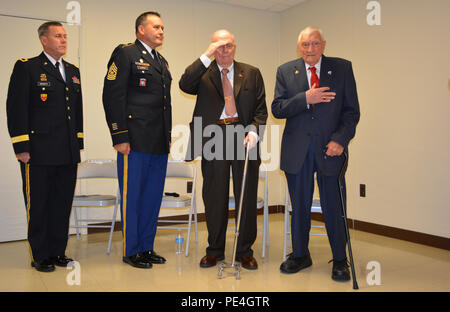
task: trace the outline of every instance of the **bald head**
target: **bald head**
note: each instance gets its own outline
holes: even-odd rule
[[[233,63],[236,47],[234,40],[234,35],[227,30],[223,29],[217,31],[213,33],[211,41],[212,43],[219,42],[222,44],[215,50],[214,55],[216,62],[222,67],[229,67]]]
[[[231,39],[234,44],[234,35],[227,30],[226,29],[222,29],[214,32],[212,36],[211,42],[218,42],[216,41],[227,39]]]

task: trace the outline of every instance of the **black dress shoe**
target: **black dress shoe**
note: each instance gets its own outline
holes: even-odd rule
[[[219,261],[224,260],[224,256],[215,256],[207,255],[203,257],[200,262],[200,267],[205,268],[211,267],[216,265],[218,260]]]
[[[137,254],[132,256],[127,257],[123,257],[123,262],[124,262],[134,267],[139,268],[149,269],[152,268],[152,263],[151,263],[141,254]]]
[[[35,268],[37,271],[42,272],[51,272],[55,271],[55,267],[53,263],[50,260],[46,259],[48,260],[38,261],[33,261],[31,262],[31,266]]]
[[[71,262],[73,262],[73,259],[69,258],[64,255],[65,256],[50,257],[50,261],[55,265],[61,267],[67,267],[67,265]]]
[[[344,260],[338,261],[332,260],[329,262],[333,261],[332,275],[332,279],[336,281],[349,281],[350,279],[350,275],[348,263],[346,257]]]
[[[167,261],[166,260],[164,257],[160,256],[153,251],[148,251],[141,254],[151,263],[154,264],[163,264]]]
[[[295,273],[312,265],[312,260],[309,253],[302,257],[297,258],[293,256],[293,253],[291,253],[286,260],[282,263],[280,267],[280,271],[283,273],[292,274],[290,273]]]

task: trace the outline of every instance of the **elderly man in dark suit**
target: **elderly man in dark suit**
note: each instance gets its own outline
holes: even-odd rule
[[[264,125],[267,118],[264,83],[260,71],[254,67],[234,60],[236,47],[233,34],[226,30],[218,30],[213,34],[211,43],[203,55],[188,66],[179,83],[180,89],[189,94],[198,95],[191,125],[190,149],[187,159],[202,155],[203,194],[208,232],[208,245],[205,256],[200,261],[200,267],[211,267],[224,258],[226,233],[228,221],[228,211],[230,166],[232,171],[235,199],[238,204],[240,196],[244,196],[236,258],[244,268],[252,270],[257,269],[258,265],[251,248],[257,236],[256,218],[257,184],[260,161],[257,143],[262,134],[259,126]],[[255,153],[249,162],[245,194],[240,194],[244,164],[243,143]],[[201,129],[199,134],[196,128]],[[211,61],[212,56],[215,60]]]
[[[281,264],[280,271],[286,273],[293,273],[310,266],[312,262],[308,248],[312,199],[314,188],[314,173],[316,172],[320,196],[320,200],[333,257],[332,280],[345,281],[350,279],[346,256],[346,241],[344,225],[341,213],[338,180],[339,172],[343,163],[342,153],[347,150],[349,142],[353,138],[360,115],[356,86],[351,63],[343,59],[323,56],[326,43],[320,30],[309,26],[301,32],[298,41],[298,48],[301,58],[285,63],[278,68],[274,99],[272,105],[272,113],[277,118],[286,118],[286,124],[282,139],[281,158],[281,169],[285,171],[293,209],[292,218],[292,241],[293,251],[285,262]]]
[[[46,22],[39,27],[38,34],[44,51],[38,56],[30,59],[22,58],[16,62],[9,85],[7,101],[7,109],[8,127],[16,157],[20,161],[23,183],[23,191],[27,210],[28,226],[28,238],[33,267],[40,272],[50,272],[55,270],[55,265],[65,267],[73,260],[64,255],[67,244],[70,215],[76,180],[77,164],[80,160],[80,151],[83,147],[83,121],[80,73],[77,67],[65,61],[62,57],[66,53],[67,37],[64,27],[58,22]]]
[[[149,269],[155,264],[163,264],[167,260],[155,253],[154,246],[159,212],[162,199],[171,139],[171,104],[170,89],[172,79],[167,61],[155,49],[163,44],[164,34],[164,25],[158,12],[145,12],[136,19],[135,28],[137,38],[135,42],[116,47],[108,64],[108,71],[104,81],[103,104],[114,148],[117,152],[119,185],[122,193],[121,204],[123,239],[123,262],[138,268]]]

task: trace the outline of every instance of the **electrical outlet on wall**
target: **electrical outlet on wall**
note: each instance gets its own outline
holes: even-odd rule
[[[360,197],[366,197],[366,185],[364,184],[360,184]]]

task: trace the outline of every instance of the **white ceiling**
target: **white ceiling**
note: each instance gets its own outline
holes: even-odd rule
[[[206,0],[208,1],[238,6],[256,9],[268,11],[273,12],[281,12],[299,4],[308,0]]]

